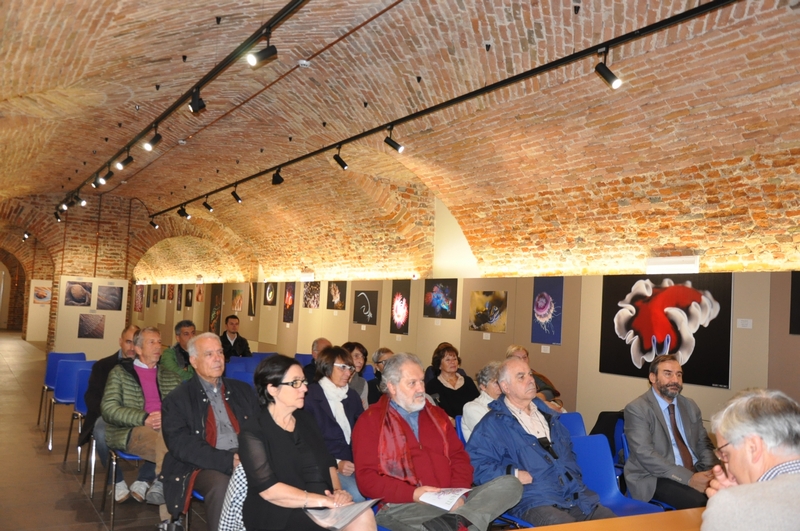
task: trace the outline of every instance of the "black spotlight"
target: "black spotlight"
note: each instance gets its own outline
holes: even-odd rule
[[[87,201],[77,195],[75,195],[74,198],[77,204],[78,204],[82,207],[85,207],[87,203]]]
[[[346,162],[342,159],[338,153],[333,156],[333,158],[340,166],[343,170],[347,170],[348,166]]]
[[[26,230],[23,234],[23,241],[27,240],[30,236],[30,235]]]
[[[58,211],[57,210],[54,212],[54,216],[58,223],[59,221],[59,224],[62,220],[60,215]]]
[[[284,182],[284,178],[280,175],[280,168],[273,174],[272,179],[272,184],[275,185],[279,185],[283,183]]]
[[[102,185],[106,183],[105,179],[99,175],[99,173],[98,173],[96,174],[95,174],[94,178],[91,184],[92,188],[98,188]]]
[[[402,153],[404,150],[404,146],[400,144],[391,138],[391,133],[389,137],[388,135],[384,140],[385,143],[394,149],[399,153]]]
[[[64,211],[67,211],[69,207],[68,201],[65,199],[60,203],[59,208]]]
[[[133,161],[133,159],[129,152],[127,156],[124,160],[116,162],[115,166],[117,170],[122,170]]]
[[[103,185],[113,178],[114,174],[111,170],[109,164],[109,169],[107,173],[103,176],[101,176],[98,180],[99,185]]]
[[[145,143],[143,148],[147,151],[152,151],[155,145],[156,146],[162,139],[162,137],[157,131],[150,141]]]
[[[178,209],[177,213],[182,217],[188,220],[191,219],[191,215],[187,212],[184,206],[182,206]]]
[[[192,113],[198,113],[205,109],[206,105],[203,100],[200,96],[200,92],[199,87],[193,91],[191,101],[189,105],[189,108]]]
[[[247,54],[247,61],[251,68],[255,70],[266,64],[277,56],[277,48],[273,45],[269,45],[265,48],[257,52],[251,52]]]
[[[616,90],[622,85],[622,81],[605,65],[607,64],[600,62],[595,67],[595,71],[612,89]]]
[[[159,229],[159,224],[153,219],[151,219],[149,223],[155,229]]]
[[[239,203],[241,204],[242,203],[242,199],[241,198],[238,194],[236,190],[236,185],[234,191],[231,192],[232,197]]]
[[[205,201],[201,204],[210,212],[213,212],[213,207],[207,202],[208,196],[207,196]]]

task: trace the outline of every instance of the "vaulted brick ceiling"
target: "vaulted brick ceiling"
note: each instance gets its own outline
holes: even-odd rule
[[[608,64],[627,83],[613,92],[591,71],[599,58],[592,57],[395,128],[393,136],[407,147],[401,156],[384,145],[382,133],[342,147],[350,169],[343,173],[327,153],[282,169],[286,183],[273,187],[268,176],[239,185],[240,206],[224,191],[208,198],[216,209],[210,215],[197,202],[189,204],[190,222],[164,213],[160,235],[146,235],[147,212],[158,212],[319,148],[690,9],[696,2],[517,1],[309,0],[271,36],[279,59],[254,72],[241,60],[201,90],[208,109],[197,116],[182,108],[158,126],[164,139],[151,154],[137,145],[130,151],[136,160],[101,190],[105,194],[134,201],[134,245],[144,257],[136,275],[153,281],[226,268],[226,258],[198,251],[197,238],[207,238],[245,253],[229,279],[255,278],[260,268],[267,277],[290,278],[304,265],[323,277],[371,278],[428,274],[432,268],[434,197],[455,215],[484,275],[587,273],[634,270],[645,256],[686,252],[703,255],[705,270],[784,269],[800,258],[793,233],[800,210],[797,162],[800,151],[800,52],[800,12],[796,1],[742,0],[698,19],[611,50]],[[53,2],[12,0],[3,3],[0,53],[0,201],[35,204],[45,211],[87,178],[285,4],[287,0],[166,2],[162,0]],[[85,187],[81,194],[95,202],[99,193]],[[176,263],[191,256],[194,266]],[[174,272],[163,263],[176,260]]]

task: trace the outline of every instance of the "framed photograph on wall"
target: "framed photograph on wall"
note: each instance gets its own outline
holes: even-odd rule
[[[134,292],[134,307],[133,312],[142,312],[144,303],[145,287],[144,285],[136,285]]]
[[[357,291],[354,293],[353,316],[353,323],[362,324],[377,325],[378,297],[378,291]]]
[[[295,282],[285,282],[285,288],[283,310],[283,323],[292,323],[294,317],[295,295]]]
[[[425,279],[425,291],[423,307],[423,317],[447,319],[456,319],[458,288],[458,283],[457,279]]]
[[[186,289],[185,302],[185,307],[188,308],[193,307],[194,290],[190,289]]]
[[[166,285],[160,285],[160,299],[164,300],[166,297]]]
[[[209,317],[209,331],[213,332],[218,335],[220,334],[221,324],[222,303],[223,291],[223,284],[212,284],[210,290],[210,299],[211,305]]]
[[[507,329],[508,309],[508,291],[472,291],[470,299],[469,330],[496,333],[506,333]]]
[[[176,310],[181,312],[182,308],[183,296],[183,286],[182,284],[177,286],[177,291]]]
[[[264,285],[264,290],[263,305],[268,306],[276,306],[277,298],[277,284],[274,282],[265,282]]]
[[[534,282],[532,309],[531,343],[555,345],[561,345],[562,329],[563,277],[535,277]]]
[[[258,282],[251,282],[249,285],[248,311],[248,316],[256,316],[256,306],[258,286]]]
[[[151,294],[152,286],[148,284],[145,299],[145,304],[147,308],[150,308],[151,304]]]
[[[408,335],[409,331],[410,305],[411,280],[394,280],[392,283],[392,293],[390,323],[390,333],[395,334]]]
[[[320,289],[321,283],[318,281],[313,281],[311,282],[303,282],[303,308],[314,309],[318,309],[320,306]]]
[[[326,308],[329,310],[342,310],[346,309],[347,281],[329,281],[328,284],[327,297],[326,295],[327,303]]]

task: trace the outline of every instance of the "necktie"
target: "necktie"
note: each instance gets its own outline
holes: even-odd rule
[[[669,414],[671,423],[671,427],[684,467],[694,472],[695,470],[690,452],[679,430],[677,423],[675,412],[675,406],[674,403],[668,405]]]

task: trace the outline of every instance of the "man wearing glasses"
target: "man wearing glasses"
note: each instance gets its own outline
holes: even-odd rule
[[[630,455],[624,470],[626,482],[633,498],[643,501],[657,500],[678,509],[706,506],[707,498],[704,492],[711,479],[711,469],[716,462],[711,443],[703,424],[700,409],[694,401],[681,395],[683,371],[676,355],[657,355],[650,365],[649,380],[652,388],[627,405],[624,412],[624,429],[630,449]]]
[[[719,445],[715,453],[722,464],[713,468],[714,478],[706,492],[710,498],[703,516],[702,531],[727,531],[765,529],[772,531],[786,531],[799,529],[800,516],[800,404],[778,390],[749,389],[739,393],[727,403],[723,409],[712,417],[712,427]]]

